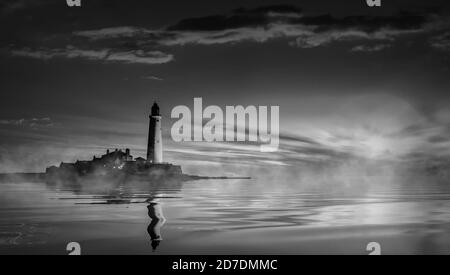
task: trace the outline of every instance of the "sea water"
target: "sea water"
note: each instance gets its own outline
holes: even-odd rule
[[[85,185],[75,184],[62,184],[54,185],[43,182],[0,182],[0,254],[68,254],[66,247],[68,243],[75,242],[80,244],[82,254],[314,254],[368,254],[367,245],[372,241],[380,244],[382,254],[450,254],[450,190],[438,184],[427,184],[411,186],[392,186],[376,188],[351,194],[321,190],[303,190],[296,188],[261,188],[261,179],[247,180],[209,180],[185,182],[154,187],[151,183],[125,183],[110,185],[106,183]]]

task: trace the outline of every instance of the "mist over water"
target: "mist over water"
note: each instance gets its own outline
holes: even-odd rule
[[[450,253],[449,223],[450,219],[450,190],[447,179],[437,175],[427,175],[422,171],[398,166],[366,164],[350,162],[332,167],[307,166],[301,167],[260,167],[252,169],[243,169],[252,176],[252,180],[220,180],[153,182],[108,182],[96,181],[72,183],[62,181],[52,184],[17,178],[0,183],[0,253],[51,254],[67,254],[65,247],[68,242],[80,242],[83,254],[241,254],[339,254],[344,253],[367,254],[366,245],[373,241],[381,243],[383,254]]]

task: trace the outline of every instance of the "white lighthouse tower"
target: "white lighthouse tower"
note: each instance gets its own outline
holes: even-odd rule
[[[155,102],[151,109],[150,121],[149,126],[148,146],[147,155],[147,162],[158,164],[163,163],[162,139],[162,133],[161,120],[162,118],[160,114],[160,109],[157,103]]]

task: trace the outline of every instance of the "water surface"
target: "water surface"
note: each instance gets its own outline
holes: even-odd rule
[[[4,182],[0,184],[0,254],[67,254],[66,245],[70,242],[77,242],[81,244],[83,254],[368,254],[366,247],[369,242],[380,242],[383,254],[450,254],[450,190],[435,185],[386,187],[372,188],[366,192],[350,194],[293,188],[261,188],[261,179],[247,180],[211,180],[158,184],[129,182],[120,184],[96,183],[81,186],[68,184],[53,185],[42,182]]]

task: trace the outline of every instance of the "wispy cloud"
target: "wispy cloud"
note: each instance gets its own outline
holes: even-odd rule
[[[109,39],[129,37],[133,37],[139,35],[149,34],[152,33],[144,28],[135,27],[127,26],[118,26],[120,27],[115,27],[98,29],[94,30],[78,31],[74,32],[74,35],[89,38],[93,40],[105,39]]]
[[[19,126],[35,128],[42,127],[50,127],[55,126],[53,122],[50,118],[46,117],[44,118],[32,118],[28,119],[24,118],[18,119],[0,119],[0,125],[9,126]]]
[[[35,49],[27,48],[15,49],[11,51],[12,55],[39,59],[48,60],[54,58],[67,58],[72,59],[77,58],[81,58],[89,60],[94,60],[106,62],[114,62],[130,64],[132,63],[139,64],[162,64],[167,63],[173,60],[173,55],[158,51],[131,50],[129,51],[117,51],[109,49],[102,49],[94,50],[77,48],[73,46],[68,46],[64,48],[53,49],[49,48],[43,48]]]
[[[142,76],[141,79],[146,80],[159,81],[163,81],[164,79],[160,77],[151,75],[147,75],[149,76]]]
[[[356,46],[351,49],[351,52],[377,52],[382,51],[386,49],[391,47],[391,45],[389,44],[378,44],[376,45],[362,45]]]

